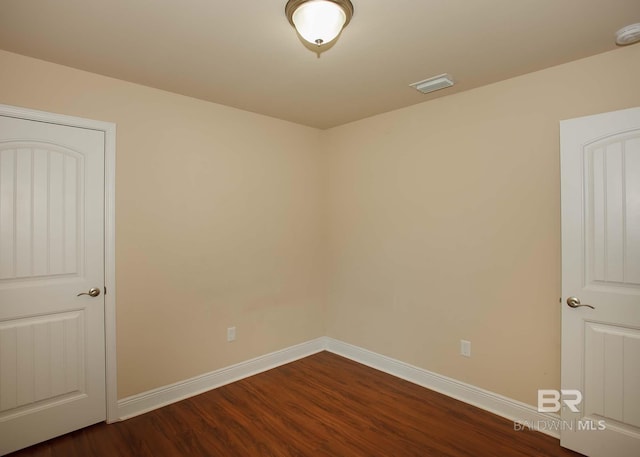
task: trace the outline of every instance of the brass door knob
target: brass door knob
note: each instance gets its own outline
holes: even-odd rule
[[[571,296],[567,300],[567,305],[572,308],[584,307],[588,307],[592,309],[595,309],[595,307],[591,305],[585,304],[581,304],[580,300],[576,297]]]
[[[92,288],[87,292],[85,292],[77,294],[77,296],[88,295],[91,297],[95,297],[99,296],[101,292],[99,288]]]

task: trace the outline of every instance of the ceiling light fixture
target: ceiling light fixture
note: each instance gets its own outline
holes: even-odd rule
[[[289,0],[285,7],[285,13],[289,21],[296,29],[301,37],[310,43],[319,46],[324,45],[334,40],[349,23],[353,15],[354,9],[350,0]]]
[[[623,46],[631,44],[640,41],[640,23],[636,23],[622,28],[616,32],[616,44]]]

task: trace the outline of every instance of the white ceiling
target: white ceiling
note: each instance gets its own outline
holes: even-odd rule
[[[332,47],[319,56],[303,45],[284,15],[285,0],[0,0],[0,48],[53,62],[319,128],[327,128],[606,51],[615,49],[615,30],[640,21],[640,0],[352,0],[356,12],[350,24]],[[425,96],[408,87],[410,83],[446,72],[455,78],[457,85]]]

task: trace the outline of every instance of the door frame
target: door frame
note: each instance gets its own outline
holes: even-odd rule
[[[105,143],[104,148],[105,157],[104,168],[105,175],[104,188],[105,209],[104,220],[105,252],[104,263],[105,309],[104,313],[105,337],[105,356],[106,420],[108,424],[119,420],[117,397],[116,323],[115,227],[115,182],[116,160],[116,124],[112,123],[18,107],[0,104],[0,115],[4,116],[94,130],[104,132]]]

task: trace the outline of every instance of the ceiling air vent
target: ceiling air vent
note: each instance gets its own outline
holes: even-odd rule
[[[423,93],[429,93],[438,90],[453,86],[454,82],[450,75],[445,73],[425,80],[410,84],[410,86]]]

